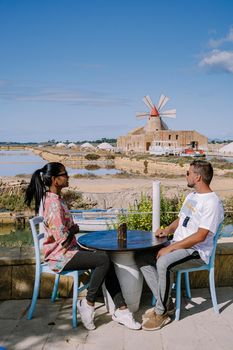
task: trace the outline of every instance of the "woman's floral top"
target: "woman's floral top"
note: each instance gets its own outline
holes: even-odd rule
[[[61,197],[51,192],[47,192],[46,196],[40,211],[42,216],[44,217],[44,232],[45,236],[43,246],[44,244],[44,255],[45,261],[49,262],[49,267],[56,272],[60,272],[64,267],[72,258],[77,252],[78,248],[75,236],[73,237],[65,248],[63,245],[66,241],[68,237],[69,232],[69,228],[74,224],[72,216],[69,211],[65,203]]]

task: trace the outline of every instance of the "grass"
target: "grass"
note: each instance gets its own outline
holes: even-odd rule
[[[14,248],[12,247],[32,246],[33,244],[33,240],[31,232],[31,231],[28,224],[25,229],[16,229],[14,225],[5,225],[0,227],[2,232],[4,229],[5,234],[4,235],[0,235],[0,247],[7,247]]]

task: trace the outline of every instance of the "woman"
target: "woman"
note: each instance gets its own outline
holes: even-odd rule
[[[112,317],[114,321],[122,324],[132,329],[141,329],[141,324],[135,321],[132,314],[127,307],[120,288],[119,282],[115,273],[115,269],[106,252],[96,251],[87,251],[79,247],[76,241],[75,234],[79,232],[79,227],[73,221],[72,216],[61,196],[61,190],[69,185],[69,177],[63,164],[56,162],[52,162],[47,164],[42,168],[35,171],[26,192],[25,199],[26,203],[29,207],[33,199],[35,200],[35,212],[44,217],[44,230],[45,236],[44,243],[44,256],[51,269],[57,272],[69,270],[78,270],[93,269],[86,298],[87,299],[79,300],[77,306],[82,322],[86,329],[91,330],[95,329],[94,320],[94,306],[98,291],[104,281],[109,292],[115,304],[116,309]]]

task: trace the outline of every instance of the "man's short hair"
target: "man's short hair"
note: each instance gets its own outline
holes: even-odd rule
[[[191,164],[189,165],[194,167],[194,172],[200,175],[201,175],[202,179],[205,184],[209,185],[213,177],[213,168],[210,162],[203,160],[195,160],[190,163]]]

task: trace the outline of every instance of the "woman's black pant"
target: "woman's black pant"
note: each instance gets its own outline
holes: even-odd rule
[[[91,277],[86,299],[91,302],[95,302],[98,292],[104,281],[107,289],[113,300],[116,307],[126,306],[126,304],[122,294],[119,282],[115,272],[115,269],[113,264],[106,252],[102,251],[95,251],[79,250],[73,257],[65,266],[62,271],[75,270],[81,270],[92,269]]]

